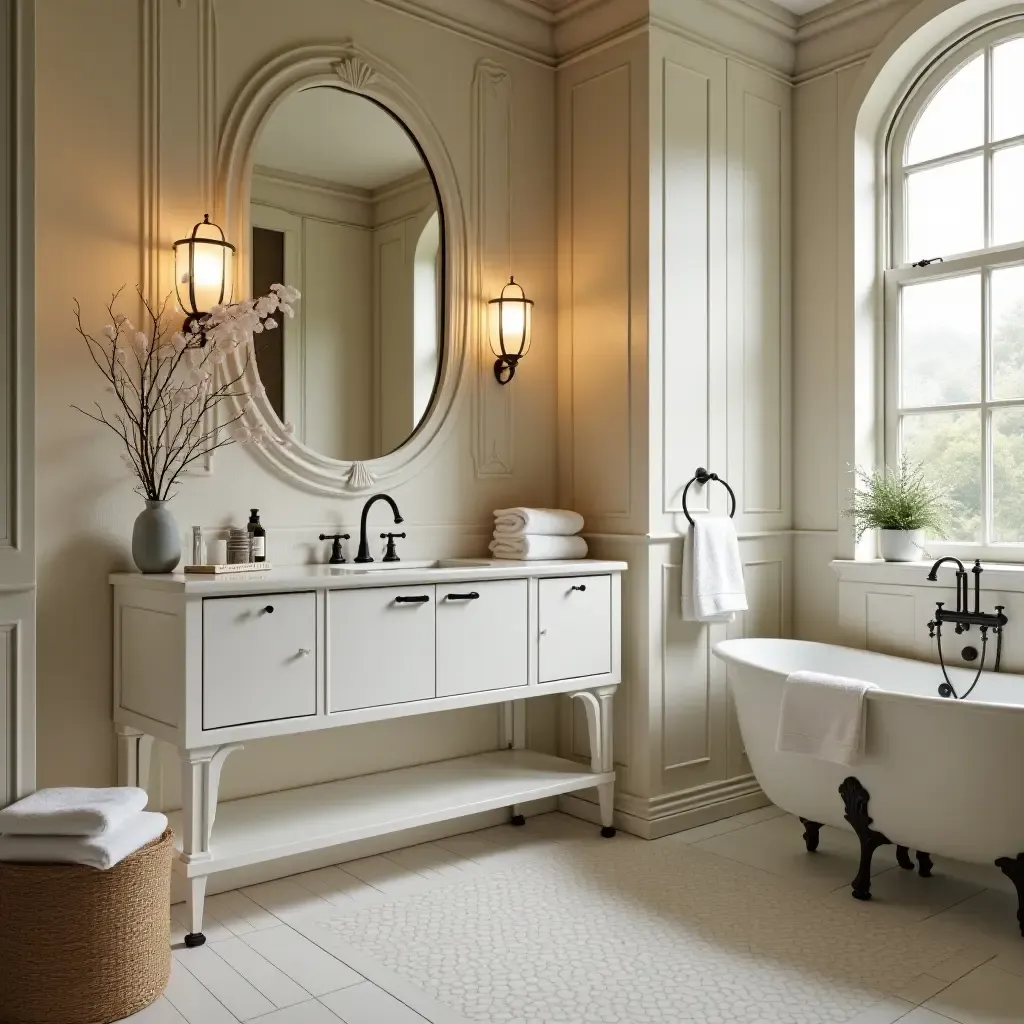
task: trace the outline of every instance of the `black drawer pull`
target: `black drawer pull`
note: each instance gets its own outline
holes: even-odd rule
[[[267,614],[272,614],[274,611],[274,605],[267,605],[262,611]]]
[[[394,599],[397,604],[420,604],[429,602],[429,596],[425,595],[407,596],[409,595],[399,595]]]
[[[476,600],[480,597],[479,593],[474,591],[475,592],[463,593],[450,593],[446,595],[446,599],[451,601],[468,600]]]
[[[571,588],[572,591],[586,592],[586,585],[580,585],[573,585]]]

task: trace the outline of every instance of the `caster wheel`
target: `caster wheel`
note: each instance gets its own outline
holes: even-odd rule
[[[872,897],[870,892],[864,893],[856,891],[852,893],[854,899],[861,901],[870,901]]]
[[[184,942],[186,947],[191,948],[202,946],[206,941],[205,935],[201,933],[189,933],[184,936]]]
[[[525,816],[520,814],[511,816],[513,817],[510,820],[510,824],[514,826],[519,827],[524,826],[526,822]]]
[[[614,827],[606,826],[602,826],[600,833],[601,837],[606,838],[611,838],[615,836],[617,831]]]

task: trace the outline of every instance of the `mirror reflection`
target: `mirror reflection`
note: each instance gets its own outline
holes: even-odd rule
[[[252,295],[265,294],[273,282],[282,281],[303,293],[295,316],[258,339],[256,364],[269,401],[283,422],[293,424],[295,437],[322,455],[343,460],[368,460],[396,450],[414,433],[429,408],[439,374],[443,334],[444,288],[443,214],[431,170],[406,126],[371,99],[330,86],[317,86],[290,95],[274,110],[255,145],[251,183]]]

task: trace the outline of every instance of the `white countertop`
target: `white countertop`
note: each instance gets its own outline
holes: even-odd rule
[[[395,568],[379,571],[353,571],[366,569],[349,562],[342,566],[318,565],[282,566],[263,572],[218,575],[114,573],[108,578],[116,587],[131,587],[199,595],[221,595],[309,590],[399,586],[493,579],[605,574],[626,571],[626,562],[587,559],[569,560],[519,561],[500,559],[441,559],[442,566],[429,568]]]

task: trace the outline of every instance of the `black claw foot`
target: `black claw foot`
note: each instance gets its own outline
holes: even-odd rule
[[[909,848],[904,846],[897,846],[897,851],[896,856],[899,867],[905,870],[913,871],[915,867],[913,860],[910,855]]]
[[[1014,883],[1018,897],[1018,910],[1017,917],[1022,936],[1024,936],[1024,852],[1014,857],[1006,857],[998,859],[995,863],[1008,878]]]
[[[839,788],[839,792],[843,799],[845,810],[845,818],[852,827],[860,839],[861,853],[858,872],[852,884],[852,894],[855,899],[865,901],[871,899],[871,863],[875,850],[882,845],[889,845],[890,841],[881,833],[871,827],[873,819],[868,813],[870,795],[856,777],[847,777]]]
[[[614,827],[608,826],[602,826],[600,831],[600,835],[604,838],[611,838],[615,836],[617,831]]]
[[[184,937],[184,943],[186,947],[191,948],[202,946],[206,941],[206,936],[202,933],[187,933]]]
[[[526,822],[525,816],[521,814],[517,814],[512,816],[510,820],[510,824],[517,827],[524,826]]]
[[[928,878],[932,876],[933,862],[931,856],[927,852],[918,851],[917,856],[919,868],[919,875],[923,878]]]
[[[800,818],[801,823],[806,827],[803,836],[807,851],[812,853],[817,851],[819,845],[821,824],[804,818]]]

